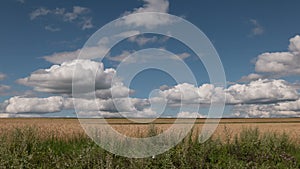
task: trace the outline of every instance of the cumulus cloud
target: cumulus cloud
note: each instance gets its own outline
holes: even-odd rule
[[[268,78],[266,76],[254,73],[252,73],[246,76],[244,76],[239,80],[238,81],[238,82],[245,83],[252,82],[250,81],[255,81],[261,79],[263,79]]]
[[[272,104],[260,105],[256,104],[242,105],[235,105],[233,109],[235,117],[257,118],[261,118],[280,117],[300,117],[300,111],[298,110],[293,110],[295,107],[290,108],[285,106],[293,105],[291,106],[298,106],[298,101],[296,102],[285,102],[277,104]]]
[[[52,93],[61,94],[72,94],[72,82],[76,85],[82,86],[83,88],[89,83],[95,82],[95,90],[108,89],[112,86],[112,79],[115,73],[115,69],[104,69],[103,63],[91,61],[92,60],[72,60],[74,61],[65,62],[60,65],[54,65],[47,69],[41,69],[32,73],[29,77],[24,78],[17,80],[18,83],[24,85],[33,87],[35,91]],[[73,81],[72,81],[73,75],[75,68],[77,69],[76,73],[77,73],[74,77]]]
[[[299,70],[295,69],[290,69],[291,67],[296,68],[296,63],[293,63],[294,60],[295,62],[295,57],[292,53],[288,52],[277,52],[275,53],[264,53],[258,56],[258,59],[255,65],[255,69],[257,72],[268,73],[284,74],[295,73],[299,73]]]
[[[7,113],[41,113],[58,112],[62,110],[63,106],[63,98],[60,96],[56,96],[45,98],[24,98],[16,96],[11,98],[5,102],[6,106],[5,111]]]
[[[160,25],[170,24],[170,23],[174,22],[171,18],[167,17],[155,17],[152,15],[143,15],[145,16],[140,17],[142,16],[136,17],[138,16],[129,16],[122,20],[117,24],[122,25],[126,25],[143,26],[149,29],[156,27]],[[168,0],[143,0],[145,3],[142,7],[136,8],[132,11],[126,11],[124,15],[134,14],[138,13],[149,12],[154,12],[167,13],[169,9],[169,4]]]
[[[58,17],[59,19],[63,18],[61,19],[65,22],[73,23],[77,23],[83,30],[93,28],[92,19],[91,17],[87,16],[88,12],[89,14],[91,10],[89,8],[78,6],[74,6],[72,10],[73,11],[68,12],[65,8],[61,8],[49,9],[42,7],[38,8],[30,13],[30,19],[33,20],[37,19],[37,18],[49,15],[53,15]],[[45,29],[50,31],[53,30],[52,27],[46,26]],[[60,28],[56,28],[55,30],[59,29]]]
[[[200,105],[200,107],[206,107],[211,105],[211,103],[221,103],[224,96],[226,96],[225,105],[233,105],[234,116],[243,117],[275,117],[300,116],[300,107],[299,94],[296,88],[294,86],[283,80],[267,79],[262,80],[260,79],[247,84],[236,84],[232,85],[227,88],[217,87],[211,84],[204,84],[198,87],[191,84],[183,83],[172,87],[166,86],[161,87],[156,97],[150,98],[151,104],[166,102],[168,107],[172,107]],[[196,117],[204,118],[206,117],[193,112],[183,111],[178,114],[178,117]]]
[[[233,109],[234,113],[234,114],[236,117],[253,118],[258,117],[262,118],[266,118],[271,117],[271,114],[274,114],[269,110],[271,110],[271,106],[267,105],[235,105]]]
[[[94,116],[96,112],[99,115],[103,114],[116,116],[120,116],[120,114],[124,116],[137,117],[148,117],[157,113],[148,108],[150,105],[147,99],[130,98],[98,99],[100,98],[95,99],[73,98],[67,98],[60,96],[53,96],[44,98],[30,97],[25,97],[15,96],[0,104],[0,113],[9,115],[10,114],[39,114],[60,112],[64,110],[74,110],[74,103],[76,103],[77,110],[82,116],[85,111],[84,116]]]
[[[124,84],[120,83],[117,83],[119,84],[114,84],[114,85],[110,87],[112,88],[106,89],[97,90],[96,89],[95,94],[97,98],[106,99],[113,98],[111,97],[118,98],[123,98],[129,96],[129,95],[134,93],[134,90],[128,88],[122,85]],[[112,96],[112,91],[114,91],[114,92]]]
[[[264,53],[258,56],[255,65],[255,71],[261,73],[269,74],[277,77],[295,75],[300,75],[300,36],[298,35],[290,39],[289,51],[285,52],[280,52]]]
[[[299,99],[295,101],[284,102],[276,104],[274,107],[276,110],[285,111],[296,111],[300,112],[300,99]]]
[[[110,90],[108,89],[98,90],[99,97],[95,100],[84,98],[65,98],[61,96],[54,96],[47,98],[35,98],[13,97],[0,105],[0,111],[7,113],[41,113],[56,112],[68,109],[74,110],[73,100],[77,105],[77,110],[82,116],[115,117],[156,117],[157,113],[155,109],[151,109],[152,104],[162,103],[166,103],[169,108],[183,106],[187,108],[190,106],[198,105],[206,107],[211,105],[211,103],[220,103],[222,100],[222,96],[226,95],[226,100],[225,104],[229,105],[233,105],[233,111],[235,116],[240,117],[274,117],[299,116],[300,105],[299,96],[296,89],[283,80],[270,80],[267,79],[254,81],[248,84],[235,84],[225,89],[221,87],[216,87],[211,84],[204,84],[198,87],[191,84],[184,83],[171,87],[165,86],[161,88],[156,96],[149,99],[127,98],[129,89],[124,87],[116,98],[112,98]],[[182,111],[176,116],[186,118],[197,117],[206,118],[200,114],[187,111]]]
[[[299,35],[290,40],[289,52],[266,53],[259,56],[256,63],[256,69],[260,74],[254,73],[244,77],[239,81],[249,84],[233,84],[227,88],[217,87],[211,84],[204,84],[198,87],[191,84],[183,83],[172,87],[166,86],[161,87],[158,97],[149,99],[124,98],[133,91],[123,86],[121,82],[112,85],[112,78],[116,73],[114,69],[105,69],[102,63],[96,62],[89,60],[76,60],[79,51],[60,53],[44,57],[52,62],[61,64],[52,66],[48,69],[42,69],[32,73],[29,77],[18,80],[18,83],[28,86],[32,86],[35,91],[52,93],[57,94],[71,94],[73,73],[75,66],[78,66],[79,70],[74,82],[84,86],[96,76],[96,88],[97,106],[92,102],[84,97],[80,98],[82,113],[109,115],[119,116],[117,112],[122,112],[121,114],[130,116],[155,115],[155,111],[149,109],[150,102],[161,102],[167,100],[167,105],[171,107],[195,105],[208,106],[212,103],[217,103],[222,101],[222,96],[226,95],[226,105],[233,105],[235,114],[240,117],[263,117],[286,116],[299,116],[299,94],[296,87],[283,80],[271,80],[266,78],[270,77],[269,74],[279,74],[284,75],[297,74],[297,58],[300,50],[299,43]],[[2,109],[5,105],[5,110],[12,113],[29,111],[34,112],[39,111],[35,109],[21,107],[13,101],[2,104]],[[89,53],[85,55],[87,59],[96,58],[99,53],[106,50],[105,45],[110,39],[103,38],[101,43],[103,50],[97,47],[88,49]],[[46,111],[60,111],[66,109],[72,109],[73,105],[68,99],[63,99],[62,103],[54,107],[49,103],[52,108]],[[120,56],[110,57],[109,60],[121,61],[132,53],[125,50]],[[183,111],[178,114],[179,117],[192,117],[199,114]],[[117,90],[117,99],[113,103],[111,90]],[[188,53],[178,54],[179,58],[183,59],[189,56]],[[39,98],[33,98],[36,102],[32,103],[43,105]],[[144,59],[139,56],[131,59]],[[124,32],[124,35],[114,35],[117,36],[124,36],[129,32]],[[25,98],[17,97],[21,101]],[[152,55],[148,58],[154,59]],[[58,100],[52,100],[53,103]],[[119,110],[115,105],[117,103]],[[89,93],[90,91],[83,91]]]
[[[146,3],[141,7],[139,8],[135,8],[132,13],[149,12],[156,12],[167,13],[169,9],[169,4],[168,0],[142,0]]]
[[[144,109],[148,108],[150,105],[147,99],[129,98],[117,98],[101,99],[97,98],[96,100],[90,99],[76,98],[72,98],[74,99],[68,98],[70,99],[66,99],[64,105],[66,109],[71,109],[75,106],[73,106],[73,100],[75,104],[76,102],[76,108],[80,111],[100,111],[116,113],[119,112],[137,112],[144,111]]]
[[[162,91],[161,89],[157,98],[153,98],[154,103],[156,101],[161,102],[161,98],[166,99],[169,106],[175,106],[175,107],[183,105],[198,105],[196,104],[204,105],[208,105],[212,103],[210,102],[219,102],[223,101],[221,95],[225,96],[224,89],[220,87],[215,87],[214,85],[210,84],[204,84],[198,87],[195,86],[191,84],[186,83],[182,83],[177,85],[173,87],[164,87]]]
[[[96,111],[96,110],[109,112],[122,111],[135,111],[142,110],[147,106],[146,101],[140,101],[143,99],[138,99],[130,98],[130,102],[124,97],[128,97],[134,91],[124,86],[122,82],[117,78],[113,81],[115,73],[115,69],[104,69],[103,63],[101,63],[89,60],[73,60],[75,61],[66,62],[60,65],[54,65],[48,69],[44,69],[34,72],[28,77],[20,79],[17,82],[24,85],[33,87],[34,90],[40,92],[45,92],[54,94],[58,94],[70,97],[72,93],[72,85],[76,85],[78,90],[74,96],[76,102],[85,107],[80,107],[85,111]],[[63,109],[73,109],[73,105],[70,99],[64,99],[63,105]],[[92,100],[88,100],[96,95],[98,107],[94,105]],[[95,83],[95,90],[89,89],[89,85]],[[76,74],[73,79],[73,74],[76,67],[77,67]],[[119,109],[117,109],[113,103],[117,103]],[[114,98],[114,102],[113,102],[112,98]]]
[[[260,74],[253,73],[247,76],[243,76],[238,82],[252,82],[249,84],[239,85],[241,84],[234,85],[227,89],[230,94],[231,92],[232,103],[235,103],[234,109],[235,115],[242,117],[284,117],[289,116],[298,117],[300,116],[299,109],[299,92],[298,94],[299,86],[296,84],[289,84],[283,80],[268,80],[264,78],[276,78],[296,75],[300,75],[300,36],[298,35],[290,39],[290,43],[287,51],[279,52],[267,52],[258,56],[255,63],[255,71]],[[258,79],[265,79],[263,80],[256,80]]]
[[[295,55],[299,55],[300,53],[300,36],[298,35],[296,35],[296,36],[290,39],[289,51],[290,51]]]
[[[254,81],[248,84],[238,84],[232,85],[225,89],[221,87],[216,87],[211,84],[204,84],[198,87],[188,83],[179,84],[173,87],[163,87],[159,92],[158,98],[153,98],[153,101],[157,101],[160,102],[162,98],[166,99],[169,106],[176,106],[196,104],[205,105],[209,105],[212,103],[221,103],[225,95],[226,97],[225,104],[229,105],[248,104],[269,104],[282,102],[289,101],[294,101],[298,99],[299,95],[297,91],[294,87],[283,80],[270,80],[267,79]]]
[[[227,94],[226,97],[228,105],[229,104],[253,104],[274,103],[282,101],[294,100],[298,99],[298,92],[290,85],[285,81],[283,80],[271,80],[267,79],[261,80],[262,79],[259,80],[250,82],[249,84],[236,84],[231,86],[227,89],[225,90]]]
[[[300,117],[300,107],[299,94],[294,86],[289,84],[285,81],[281,80],[258,80],[251,83],[247,85],[239,85],[234,88],[241,88],[236,91],[244,91],[239,94],[235,94],[233,99],[242,101],[244,102],[234,102],[236,103],[233,108],[234,115],[238,117]]]

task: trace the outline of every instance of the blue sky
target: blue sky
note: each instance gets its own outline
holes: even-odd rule
[[[38,98],[60,97],[64,100],[70,99],[70,95],[63,93],[59,93],[42,89],[37,83],[24,78],[30,77],[38,70],[48,69],[54,65],[63,64],[45,59],[46,56],[54,58],[60,57],[63,52],[71,53],[81,48],[91,35],[100,28],[111,21],[129,13],[135,13],[137,8],[154,10],[182,17],[196,26],[205,33],[212,43],[217,51],[223,64],[229,86],[223,89],[226,94],[230,94],[234,101],[227,101],[225,115],[229,117],[267,117],[300,116],[300,102],[298,98],[299,74],[297,65],[300,59],[298,51],[300,47],[299,39],[300,31],[299,12],[298,8],[300,2],[295,0],[283,1],[205,1],[171,1],[164,0],[144,1],[130,0],[125,3],[116,0],[106,1],[44,1],[22,0],[6,0],[1,2],[0,18],[2,22],[0,36],[1,53],[0,74],[0,113],[3,117],[26,116],[74,116],[73,110],[69,107],[65,109],[63,105],[53,111],[38,112],[29,108],[25,109],[13,105],[22,102],[30,108],[32,104],[49,107],[48,103],[43,105]],[[209,83],[206,70],[191,50],[171,38],[164,40],[163,36],[144,35],[145,44],[139,44],[138,38],[124,41],[111,50],[111,56],[119,56],[125,51],[131,52],[152,47],[158,48],[162,47],[176,54],[186,55],[185,62],[193,71],[198,83],[198,87]],[[151,90],[166,85],[167,89],[161,90],[161,95],[165,90],[172,94],[172,89],[176,89],[176,82],[168,75],[158,71],[149,70],[136,77],[129,88],[135,91],[130,97],[137,98],[146,98]],[[105,68],[116,68],[116,62],[109,59],[103,61]],[[255,93],[260,89],[264,92],[265,88],[273,89],[262,96]],[[24,102],[19,98],[27,98],[28,103]],[[288,109],[286,105],[292,105],[293,109]],[[208,106],[201,106],[204,112]],[[278,57],[275,52],[282,53]],[[280,67],[279,63],[288,67]],[[267,52],[271,55],[261,55]],[[43,81],[47,86],[49,82]],[[114,112],[104,111],[109,114]],[[56,79],[58,85],[60,79]],[[32,103],[30,99],[36,101]]]

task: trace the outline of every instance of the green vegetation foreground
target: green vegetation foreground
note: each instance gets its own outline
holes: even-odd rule
[[[191,134],[187,137],[179,144],[167,152],[153,158],[133,159],[117,156],[106,151],[101,148],[85,135],[75,135],[71,138],[66,140],[59,138],[53,136],[45,139],[39,137],[37,129],[33,128],[28,128],[24,129],[16,129],[12,132],[0,135],[0,168],[95,168],[193,168],[285,168],[300,168],[300,145],[291,140],[284,134],[280,135],[273,133],[260,133],[258,129],[245,129],[237,136],[221,141],[219,139],[209,140],[202,144],[194,140]],[[149,135],[154,135],[156,131],[150,128]]]

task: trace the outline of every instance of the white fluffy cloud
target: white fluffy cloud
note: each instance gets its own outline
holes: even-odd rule
[[[90,99],[74,98],[75,99],[68,98],[70,99],[66,99],[64,105],[66,109],[71,109],[75,106],[73,106],[73,101],[74,101],[79,112],[80,111],[100,111],[116,113],[117,112],[138,112],[143,111],[150,106],[150,105],[147,99],[127,98],[123,98],[105,99],[88,100]]]
[[[243,76],[238,82],[247,82],[252,81],[251,83],[242,85],[238,84],[232,86],[227,89],[231,97],[231,102],[235,104],[233,109],[236,115],[240,117],[292,117],[300,117],[299,92],[298,94],[299,86],[296,84],[290,84],[283,80],[268,80],[264,78],[271,78],[269,77],[277,78],[287,76],[300,75],[300,36],[298,35],[290,39],[288,51],[280,52],[269,52],[259,55],[255,63],[255,71],[258,73],[253,73],[247,76]],[[258,79],[265,79],[263,80],[256,80]]]
[[[226,89],[209,84],[204,84],[198,87],[187,83],[179,84],[173,87],[164,87],[159,91],[157,96],[150,99],[126,98],[130,89],[124,88],[124,94],[121,93],[117,98],[112,99],[111,94],[108,89],[98,91],[102,92],[96,101],[83,98],[74,98],[79,113],[85,116],[104,116],[119,117],[122,115],[128,117],[154,117],[158,114],[153,110],[151,110],[151,104],[166,102],[168,107],[188,106],[199,105],[208,106],[213,102],[221,102],[220,96],[225,94],[227,99],[225,104],[233,105],[234,116],[243,117],[263,117],[300,116],[300,99],[296,89],[283,80],[264,80],[254,81],[248,84],[235,84]],[[60,96],[54,96],[47,98],[33,98],[13,97],[0,105],[0,109],[2,113],[40,113],[57,112],[68,109],[73,109],[73,98],[64,98]],[[188,118],[198,116],[196,117],[206,118],[197,113],[183,111],[178,114],[178,117],[184,117]]]
[[[300,75],[300,36],[298,35],[290,39],[289,51],[285,52],[264,53],[258,56],[257,60],[255,64],[255,68],[256,72],[270,74],[276,76]]]
[[[248,118],[255,117],[263,118],[278,117],[300,117],[300,111],[296,109],[299,105],[299,101],[296,101],[292,102],[285,102],[277,104],[269,104],[263,105],[257,104],[239,105],[235,105],[233,109],[235,117],[244,117]],[[288,106],[295,106],[293,107],[286,107]]]
[[[274,107],[276,110],[285,111],[298,111],[300,114],[300,99],[299,99],[295,101],[284,102],[276,104]]]
[[[159,91],[159,97],[154,99],[158,101],[162,101],[159,98],[165,98],[170,106],[179,106],[182,104],[188,105],[191,104],[210,105],[213,101],[213,103],[219,103],[222,101],[222,97],[226,96],[226,100],[225,103],[230,105],[245,104],[268,104],[287,101],[293,101],[298,99],[299,95],[296,89],[283,80],[269,80],[267,79],[254,81],[248,84],[237,84],[233,85],[226,89],[220,87],[216,87],[211,84],[204,84],[198,87],[187,83],[179,84],[173,87],[169,87]]]
[[[62,110],[63,108],[63,98],[60,96],[56,96],[45,98],[24,98],[16,96],[11,98],[4,103],[6,104],[5,111],[7,113],[41,113],[58,112]]]
[[[60,65],[54,65],[47,69],[42,69],[34,72],[28,77],[20,79],[17,82],[24,85],[34,87],[35,91],[52,93],[65,94],[72,94],[72,83],[84,87],[89,83],[95,82],[95,86],[96,90],[107,89],[111,87],[112,83],[112,79],[115,73],[115,69],[105,69],[102,63],[92,61],[88,60],[74,60],[69,62],[65,62]],[[73,75],[75,68],[77,69],[76,74],[72,82]]]
[[[106,89],[96,90],[95,93],[96,97],[102,99],[108,99],[113,97],[116,98],[123,98],[129,96],[129,95],[134,93],[134,90],[131,90],[126,87],[121,83],[122,84],[116,84],[112,86],[110,87],[112,88]],[[114,92],[113,94],[115,95],[112,95],[112,90]]]
[[[252,73],[246,76],[244,76],[239,80],[238,81],[238,82],[247,83],[253,81],[255,81],[261,79],[265,79],[266,77],[266,76],[254,73]]]
[[[282,80],[257,80],[259,81],[254,81],[247,85],[235,85],[235,91],[239,91],[239,93],[235,95],[233,99],[238,100],[233,108],[234,114],[239,117],[300,117],[300,107],[299,94],[295,88],[295,87]]]
[[[236,84],[232,85],[227,88],[217,87],[211,84],[204,84],[198,87],[188,83],[184,83],[171,87],[163,87],[158,91],[158,95],[150,100],[146,99],[126,98],[132,91],[126,87],[119,81],[112,83],[112,79],[116,72],[114,69],[105,69],[102,63],[89,60],[72,60],[59,65],[53,65],[48,69],[44,69],[34,72],[28,77],[18,80],[19,83],[25,85],[33,87],[35,91],[71,95],[72,91],[72,80],[75,67],[77,66],[77,73],[73,82],[78,85],[84,87],[90,82],[95,82],[97,102],[96,106],[92,100],[88,100],[91,91],[81,91],[88,94],[86,98],[83,93],[80,98],[74,98],[81,103],[79,109],[83,112],[94,112],[98,111],[102,112],[111,113],[121,112],[130,116],[144,114],[146,110],[149,116],[155,114],[153,110],[149,109],[151,103],[161,103],[166,101],[167,106],[171,107],[200,105],[206,107],[214,103],[221,103],[224,95],[226,96],[225,104],[233,105],[236,113],[251,117],[257,116],[262,117],[270,117],[274,115],[282,116],[290,114],[296,115],[300,104],[295,100],[299,99],[299,94],[294,86],[283,80],[277,80],[261,79],[253,81],[247,84]],[[73,104],[70,99],[65,99],[58,95],[57,97],[40,99],[41,98],[31,98],[14,97],[8,100],[2,107],[6,106],[5,112],[13,113],[38,112],[55,112],[67,109],[73,109]],[[178,115],[189,117],[196,114],[188,114],[185,111]],[[115,90],[116,95],[113,103],[111,90]],[[115,102],[118,106],[116,108]],[[41,110],[43,106],[45,109]]]
[[[266,105],[235,105],[233,109],[234,113],[235,116],[238,117],[252,118],[256,117],[267,118],[272,116],[270,115],[274,113],[269,110],[272,110],[272,106]]]
[[[52,113],[59,112],[65,110],[74,110],[74,103],[76,103],[77,112],[81,115],[89,117],[89,116],[94,117],[96,114],[101,115],[106,115],[106,118],[110,113],[111,117],[118,116],[122,115],[130,117],[149,117],[157,114],[149,108],[150,105],[147,99],[128,98],[124,98],[106,99],[105,100],[101,99],[92,100],[80,98],[65,98],[61,96],[53,96],[45,98],[29,97],[23,97],[15,96],[0,104],[0,112],[3,116],[12,117],[8,114],[36,114]],[[116,108],[115,104],[119,105]]]
[[[195,86],[191,84],[185,83],[182,84],[179,84],[173,87],[167,87],[169,88],[162,87],[166,89],[165,90],[161,90],[159,91],[159,95],[157,98],[153,98],[153,101],[161,102],[161,98],[165,99],[167,102],[169,106],[181,106],[181,104],[186,105],[200,104],[207,105],[212,103],[210,102],[220,102],[222,98],[223,97],[218,97],[223,94],[224,97],[224,89],[220,87],[215,87],[214,85],[210,84],[203,84],[202,86],[198,87]]]
[[[297,68],[298,64],[294,62],[296,59],[296,58],[292,53],[288,52],[277,52],[275,53],[264,53],[258,56],[258,59],[255,65],[255,70],[258,72],[266,73],[286,74],[299,73],[299,70],[290,68]]]
[[[265,80],[261,80],[253,81],[248,84],[237,84],[230,86],[227,90],[226,88],[227,98],[227,103],[232,104],[253,104],[274,103],[282,101],[293,100],[294,100],[298,99],[299,95],[297,91],[290,85],[285,81],[283,80],[273,80],[263,79]]]
[[[290,39],[290,41],[289,50],[295,55],[299,55],[300,53],[300,36],[298,35],[296,35],[296,36]]]
[[[169,4],[168,0],[142,0],[146,3],[143,6],[139,8],[135,8],[133,11],[133,13],[146,12],[156,12],[167,13],[169,9]]]
[[[117,24],[122,25],[126,25],[143,26],[150,29],[156,27],[160,25],[170,24],[170,23],[174,22],[173,20],[168,17],[155,17],[152,15],[143,15],[145,16],[140,17],[142,16],[136,17],[138,16],[129,16],[124,19]],[[154,12],[167,13],[169,9],[169,4],[168,0],[143,0],[145,3],[142,7],[138,8],[136,8],[132,11],[125,12],[124,16],[125,15],[140,13],[145,12]]]

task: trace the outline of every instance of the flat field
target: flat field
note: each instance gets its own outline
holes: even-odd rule
[[[231,138],[235,135],[240,133],[244,128],[257,128],[262,133],[276,133],[280,134],[284,133],[298,143],[300,143],[300,118],[262,118],[258,119],[250,118],[244,119],[221,119],[213,137],[219,137],[223,138],[229,135]],[[62,118],[18,118],[8,119],[4,118],[0,120],[0,134],[9,132],[18,128],[32,127],[38,129],[40,137],[45,137],[53,134],[58,137],[66,139],[78,134],[84,134],[84,130],[82,128],[78,119]],[[111,125],[117,132],[133,137],[138,137],[146,135],[149,130],[150,124],[155,126],[159,133],[166,130],[173,124],[176,119],[161,118],[149,123],[139,123],[125,119],[105,119],[107,123]],[[193,130],[199,133],[204,124],[207,119],[196,119]],[[80,121],[92,125],[105,125],[96,119],[84,119]],[[190,119],[180,119],[178,123],[182,125],[188,124],[192,124],[194,121]],[[215,119],[210,119],[209,124],[217,123],[219,121]],[[145,119],[135,119],[142,121]]]
[[[146,169],[165,168],[263,168],[291,168],[300,169],[300,118],[260,119],[221,119],[221,121],[214,119],[209,119],[206,124],[218,124],[212,138],[203,143],[199,143],[196,139],[204,125],[206,119],[197,119],[194,124],[191,119],[157,119],[149,124],[141,123],[135,121],[149,121],[149,119],[132,119],[136,122],[125,119],[86,119],[81,119],[80,122],[76,119],[50,118],[16,118],[14,119],[0,119],[0,168],[81,168],[142,168]],[[133,137],[141,137],[152,136],[169,129],[176,120],[179,127],[193,124],[193,133],[189,135],[174,147],[162,154],[145,158],[127,158],[113,154],[103,149],[87,137],[79,122],[84,123],[86,127],[97,127],[98,131],[108,123],[116,130],[120,133]],[[125,139],[124,144],[119,144],[114,138],[104,137],[102,138],[108,138],[107,143],[121,150],[128,145]],[[135,155],[136,151],[130,151],[127,153]]]

